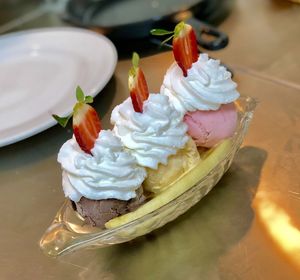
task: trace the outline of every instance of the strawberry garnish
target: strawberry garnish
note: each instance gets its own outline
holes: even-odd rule
[[[73,116],[73,132],[76,140],[81,149],[86,153],[91,154],[91,150],[93,149],[95,142],[101,129],[101,123],[98,115],[94,108],[87,103],[93,103],[93,98],[90,96],[84,96],[84,94],[80,87],[77,87],[76,92],[77,102],[74,107],[71,115],[63,118],[56,115],[52,115],[57,121],[57,122],[64,127],[66,126],[69,119]]]
[[[87,153],[91,154],[91,151],[94,146],[96,140],[101,129],[100,120],[97,113],[92,106],[84,103],[78,103],[74,110],[73,119],[73,131],[77,142],[82,150]]]
[[[151,30],[151,34],[163,36],[169,34],[174,34],[162,43],[167,41],[173,37],[173,43],[172,41],[173,49],[173,54],[176,61],[178,65],[182,70],[184,76],[187,76],[187,71],[191,68],[192,64],[197,61],[199,55],[198,50],[197,42],[195,33],[191,25],[180,22],[175,27],[174,31],[168,31],[160,29],[155,29]]]
[[[133,53],[132,62],[133,65],[129,72],[128,84],[131,98],[134,110],[141,113],[143,112],[143,102],[148,99],[149,93],[148,88],[145,77],[143,72],[139,66],[139,57],[137,53]]]
[[[177,24],[175,28],[173,40],[173,51],[174,57],[179,67],[182,69],[184,76],[187,76],[187,70],[191,68],[192,64],[197,61],[198,57],[198,50],[195,32],[191,26],[182,22]]]

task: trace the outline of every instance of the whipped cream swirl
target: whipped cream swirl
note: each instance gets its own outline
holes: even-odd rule
[[[119,136],[125,147],[127,147],[136,158],[139,165],[153,169],[157,169],[159,163],[167,164],[167,160],[170,155],[176,154],[177,150],[184,147],[189,138],[186,134],[187,128],[186,124],[183,123],[181,114],[175,110],[169,102],[169,98],[167,96],[158,94],[150,94],[148,99],[143,103],[143,113],[135,112],[130,98],[126,99],[123,103],[114,108],[111,118],[111,122],[115,125],[114,130],[117,136]]]
[[[63,170],[63,189],[66,197],[69,197],[73,202],[78,202],[82,196],[94,200],[106,199],[113,198],[121,200],[127,200],[136,197],[135,190],[139,188],[146,176],[145,168],[137,166],[136,159],[123,149],[120,139],[115,136],[111,130],[102,130],[99,134],[94,146],[91,152],[93,156],[82,151],[76,141],[74,137],[66,142],[61,148],[58,155],[58,161],[61,165]]]
[[[231,103],[239,97],[239,94],[236,89],[236,83],[232,81],[230,72],[223,66],[221,66],[219,60],[210,59],[207,54],[201,53],[197,62],[193,63],[192,67],[188,71],[187,77],[183,76],[182,70],[178,67],[177,63],[172,64],[168,70],[164,78],[163,84],[161,87],[161,93],[168,96],[177,110],[184,114],[188,112],[199,110],[218,110],[221,104]]]

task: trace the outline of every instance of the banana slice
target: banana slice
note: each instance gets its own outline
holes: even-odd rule
[[[222,142],[217,146],[215,148],[211,148],[204,157],[196,166],[186,173],[181,176],[162,192],[158,194],[148,202],[141,206],[136,210],[127,214],[120,216],[109,221],[105,225],[106,228],[109,229],[115,228],[130,222],[156,210],[179,196],[185,192],[192,187],[203,178],[221,161],[226,157],[231,148],[231,140],[227,139]]]

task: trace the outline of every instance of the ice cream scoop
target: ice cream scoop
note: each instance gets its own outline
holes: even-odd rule
[[[193,139],[198,146],[209,148],[217,144],[220,140],[228,138],[232,136],[236,128],[237,122],[237,113],[236,108],[234,103],[222,105],[219,110],[202,111],[198,110],[193,112],[189,112],[184,116],[184,120],[188,127],[188,133]]]
[[[103,227],[108,220],[128,212],[132,205],[136,205],[143,201],[139,199],[143,194],[141,185],[146,176],[146,172],[144,168],[137,165],[136,158],[126,151],[119,138],[110,130],[101,130],[101,124],[99,116],[93,107],[87,103],[92,103],[92,97],[85,96],[81,88],[77,86],[76,93],[77,101],[70,116],[66,117],[53,116],[64,128],[69,119],[73,117],[73,137],[64,143],[59,152],[57,159],[62,168],[62,185],[65,196],[71,200],[75,210],[89,223],[94,226]]]
[[[139,165],[147,168],[147,179],[144,186],[147,191],[157,193],[166,187],[182,173],[192,166],[189,162],[190,155],[186,153],[185,147],[190,137],[186,135],[187,125],[183,123],[182,115],[170,104],[167,96],[159,94],[150,94],[148,99],[143,103],[143,113],[135,112],[130,98],[126,99],[123,103],[114,108],[111,118],[111,121],[114,126],[114,131],[121,140],[127,149],[136,159]],[[200,159],[195,146],[196,155],[193,160]],[[184,152],[178,152],[184,149]]]
[[[195,63],[188,69],[186,78],[182,73],[179,66],[174,64],[169,68],[165,76],[161,90],[161,94],[169,96],[171,102],[178,111],[184,116],[184,120],[188,127],[188,133],[195,141],[198,146],[209,148],[215,145],[221,140],[230,137],[235,131],[237,119],[237,113],[233,102],[240,96],[236,89],[237,85],[232,81],[230,72],[225,67],[221,65],[219,60],[215,60],[208,57],[208,55],[203,53]]]
[[[146,170],[148,175],[143,183],[144,189],[148,191],[156,194],[160,193],[170,186],[174,182],[191,169],[201,160],[196,145],[191,138],[183,149],[178,150],[176,154],[169,157],[167,165],[159,164],[158,169],[156,170],[148,168]]]
[[[146,202],[146,197],[143,193],[141,187],[137,192],[136,197],[127,201],[123,200],[113,199],[93,200],[82,197],[79,202],[74,203],[73,201],[73,205],[78,213],[90,224],[93,226],[103,227],[105,223],[114,218],[127,213],[134,211],[141,205]]]
[[[103,227],[106,222],[113,218],[129,212],[136,208],[139,204],[144,202],[145,198],[140,187],[146,175],[144,168],[137,165],[135,158],[129,153],[124,150],[120,140],[109,130],[102,130],[96,139],[94,147],[89,154],[82,151],[74,138],[70,139],[61,148],[58,155],[58,160],[61,164],[63,171],[63,189],[66,197],[70,198],[77,212],[90,224],[94,226]]]

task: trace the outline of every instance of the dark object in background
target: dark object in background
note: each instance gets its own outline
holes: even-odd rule
[[[196,32],[199,45],[209,50],[217,50],[225,47],[228,43],[228,36],[209,24],[216,24],[223,20],[229,13],[232,1],[220,0],[120,0],[96,0],[92,1],[80,0],[70,0],[66,7],[65,19],[70,22],[79,26],[98,30],[110,38],[117,46],[119,53],[130,53],[134,50],[141,52],[149,51],[155,45],[159,45],[161,41],[156,37],[150,36],[150,30],[154,28],[162,28],[172,30],[179,21],[184,20],[192,25]],[[203,34],[209,35],[209,39]]]

